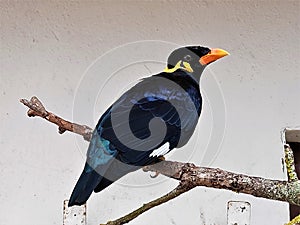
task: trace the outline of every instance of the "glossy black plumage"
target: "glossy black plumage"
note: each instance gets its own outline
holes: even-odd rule
[[[101,117],[94,131],[87,153],[87,162],[83,171],[74,189],[69,202],[69,206],[84,204],[93,191],[98,192],[102,190],[118,179],[128,173],[136,170],[143,166],[156,162],[160,156],[165,154],[175,148],[182,147],[188,142],[194,131],[201,113],[202,101],[198,82],[205,65],[198,64],[200,57],[209,53],[211,49],[195,46],[175,50],[169,57],[168,62],[168,68],[171,69],[182,60],[189,63],[194,71],[188,71],[183,66],[172,72],[163,72],[144,79],[122,95],[118,100],[113,103]]]

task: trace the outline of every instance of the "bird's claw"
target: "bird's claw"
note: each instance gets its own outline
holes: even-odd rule
[[[165,157],[164,156],[160,156],[160,158],[159,156],[156,163],[158,163],[164,161],[165,161]],[[154,175],[150,175],[151,178],[154,178],[159,177],[157,176],[161,174],[159,172],[155,172],[155,174]]]
[[[159,157],[157,162],[161,162],[166,160],[164,156],[161,156]]]
[[[155,174],[154,175],[150,175],[151,178],[155,178],[159,176],[157,175],[161,174],[159,172],[155,172]]]

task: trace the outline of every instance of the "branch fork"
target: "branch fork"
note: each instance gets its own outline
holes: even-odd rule
[[[154,207],[164,203],[198,186],[203,186],[221,189],[225,189],[240,193],[244,193],[259,197],[281,201],[285,201],[300,206],[300,181],[298,180],[295,168],[293,152],[289,145],[285,143],[284,147],[286,167],[288,172],[288,181],[273,180],[234,173],[216,168],[199,167],[191,163],[187,163],[166,161],[162,161],[156,164],[143,167],[144,172],[149,171],[164,175],[179,181],[179,185],[167,194],[144,205],[130,213],[114,221],[110,221],[103,225],[119,225],[127,223],[143,213]],[[51,112],[47,111],[39,99],[34,96],[29,101],[23,98],[19,101],[29,108],[27,114],[30,118],[37,116],[57,125],[60,134],[69,131],[81,135],[87,141],[91,140],[93,129],[85,125],[81,125],[65,120]],[[300,223],[300,215],[293,220],[285,225],[292,225]]]

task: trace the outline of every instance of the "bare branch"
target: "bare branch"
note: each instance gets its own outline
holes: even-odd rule
[[[284,225],[299,225],[300,223],[300,214],[297,216],[289,222]]]
[[[248,175],[234,173],[216,168],[197,167],[194,164],[177,162],[164,161],[157,164],[144,167],[144,171],[155,171],[178,180],[187,184],[198,186],[203,186],[221,189],[225,189],[240,193],[248,194],[259,197],[281,201],[285,201],[295,205],[300,205],[300,182],[298,181],[292,182],[276,180],[272,180],[259,177],[248,176]]]
[[[22,99],[19,101],[29,108],[27,115],[30,117],[34,117],[36,116],[41,117],[47,120],[52,123],[56,124],[58,127],[60,135],[61,134],[62,134],[66,131],[68,131],[81,135],[85,140],[90,141],[92,134],[92,129],[89,127],[85,125],[81,125],[67,121],[58,116],[53,113],[47,111],[41,102],[37,97],[33,96],[30,101],[29,101],[25,99]]]
[[[146,166],[142,169],[145,171],[152,171],[179,180],[180,182],[179,186],[167,194],[142,206],[140,208],[117,220],[108,222],[106,225],[119,225],[127,223],[146,211],[152,208],[175,198],[181,194],[188,191],[197,186],[203,186],[221,189],[225,189],[240,193],[248,194],[259,197],[281,201],[285,201],[295,205],[300,205],[300,182],[296,175],[292,149],[287,145],[285,145],[285,154],[287,170],[288,170],[289,181],[272,180],[263,178],[234,173],[216,168],[197,167],[194,164],[177,162],[165,161],[152,165]],[[70,131],[83,136],[85,140],[90,141],[92,133],[92,129],[87,126],[74,123],[65,120],[52,113],[47,111],[37,97],[32,97],[30,101],[23,99],[19,101],[29,108],[28,116],[39,116],[55,124],[59,127],[59,133],[63,133],[66,131]]]
[[[298,181],[298,179],[295,166],[293,151],[292,150],[288,144],[286,144],[284,145],[285,155],[285,161],[288,174],[288,179],[291,183],[292,182]]]
[[[187,185],[181,184],[174,189],[170,192],[163,196],[150,202],[145,204],[139,208],[124,216],[116,220],[107,222],[106,224],[99,224],[102,225],[121,225],[129,222],[143,213],[154,207],[164,203],[179,196],[180,195],[188,191],[194,187],[188,187]]]

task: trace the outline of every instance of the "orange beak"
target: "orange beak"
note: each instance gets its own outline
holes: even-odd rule
[[[202,56],[199,61],[201,65],[208,65],[208,64],[213,62],[227,55],[228,55],[230,54],[226,51],[221,49],[215,48],[210,50],[212,51],[210,52],[206,55]]]

